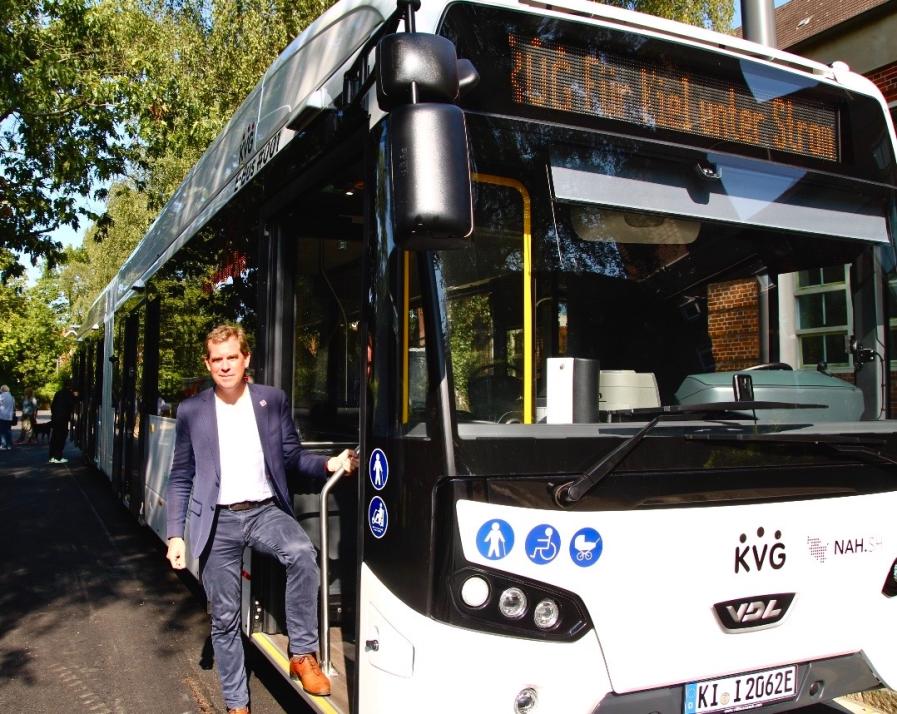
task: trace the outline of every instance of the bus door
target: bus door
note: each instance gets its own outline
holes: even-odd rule
[[[159,382],[159,349],[160,301],[157,295],[152,295],[145,304],[143,326],[141,333],[142,345],[138,347],[138,359],[142,359],[142,374],[138,386],[140,390],[136,415],[137,420],[137,441],[133,464],[134,476],[133,491],[135,500],[139,500],[139,517],[142,523],[146,523],[146,514],[144,508],[144,501],[146,494],[146,483],[150,470],[150,459],[148,445],[150,436],[155,425],[150,416],[161,414],[163,405],[160,399]]]
[[[83,446],[85,454],[89,463],[95,463],[97,456],[97,442],[98,420],[102,398],[103,378],[104,340],[100,339],[91,343],[87,350],[87,369],[89,373],[89,388],[80,396],[85,402],[85,414],[84,425],[85,441]]]
[[[268,329],[260,330],[266,380],[285,389],[292,396],[293,416],[305,448],[331,455],[359,444],[360,322],[364,185],[360,162],[337,171],[295,199],[269,225],[269,278],[263,314]],[[342,710],[348,711],[347,671],[355,670],[350,660],[353,649],[342,644],[355,639],[355,583],[357,575],[357,482],[354,477],[343,479],[330,493],[328,505],[328,550],[327,554],[329,610],[334,665],[341,674],[334,678],[333,702]],[[286,653],[285,628],[283,624],[283,575],[279,566],[253,554],[252,580],[256,635],[264,634],[268,646],[262,649],[271,655],[271,647]],[[296,475],[291,482],[295,516],[320,551],[320,494],[325,482],[321,475]]]
[[[115,437],[113,457],[114,475],[123,501],[135,516],[140,516],[143,499],[143,484],[141,476],[142,457],[141,452],[141,417],[143,386],[143,342],[142,328],[144,321],[145,303],[141,303],[131,311],[123,323],[116,351],[114,394],[115,414]]]

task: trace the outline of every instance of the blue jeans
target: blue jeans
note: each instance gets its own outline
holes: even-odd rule
[[[1,419],[0,422],[0,445],[4,448],[12,448],[13,444],[11,426],[12,428],[12,420]]]
[[[247,546],[276,558],[286,569],[286,622],[291,654],[317,653],[318,643],[318,602],[319,574],[314,546],[294,518],[272,503],[255,509],[236,512],[219,508],[209,545],[200,562],[201,579],[207,595],[211,617],[211,637],[226,707],[233,708],[248,706],[249,698],[241,633],[241,575],[243,549]]]

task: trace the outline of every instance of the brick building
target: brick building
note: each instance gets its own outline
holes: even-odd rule
[[[855,71],[863,74],[876,83],[886,98],[893,115],[897,108],[897,44],[892,40],[897,34],[897,0],[792,0],[775,10],[777,44],[779,48],[828,64],[834,61],[845,62]]]

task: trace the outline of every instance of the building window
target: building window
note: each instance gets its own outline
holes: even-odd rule
[[[800,366],[812,368],[821,362],[827,364],[829,368],[850,368],[850,356],[847,349],[846,340],[851,328],[847,273],[848,266],[842,265],[801,271],[798,274],[798,285],[795,295],[797,304],[798,322],[797,334],[800,342]]]

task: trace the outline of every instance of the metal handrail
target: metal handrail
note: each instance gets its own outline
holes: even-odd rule
[[[325,674],[332,677],[336,672],[332,666],[330,648],[329,621],[329,543],[327,498],[330,492],[342,477],[346,474],[346,470],[341,468],[329,477],[321,491],[320,498],[320,550],[321,554],[320,575],[320,594],[319,599],[321,611],[319,623],[319,638],[321,654],[321,660],[320,665]]]

